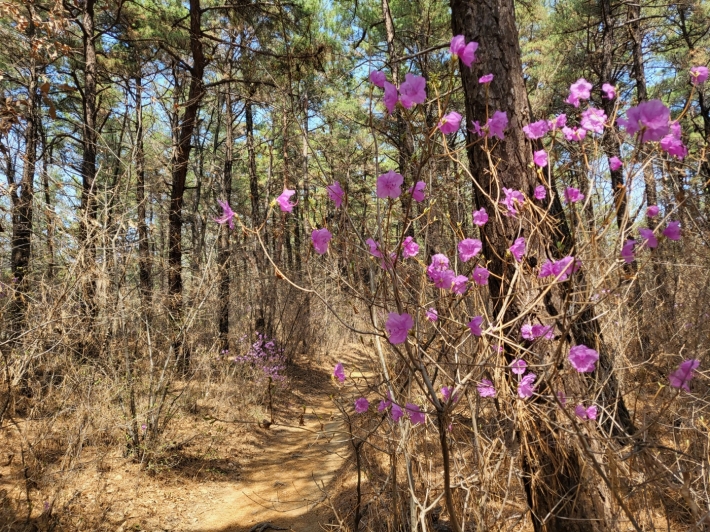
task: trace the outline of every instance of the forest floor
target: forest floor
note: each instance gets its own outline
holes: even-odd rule
[[[274,423],[267,429],[255,423],[229,423],[228,419],[239,419],[238,414],[219,421],[207,404],[196,404],[195,416],[186,416],[177,421],[183,436],[194,434],[180,449],[167,458],[164,466],[148,472],[114,447],[109,452],[100,445],[87,444],[70,475],[46,472],[45,481],[34,493],[29,524],[22,504],[27,492],[23,483],[23,473],[19,459],[0,463],[0,501],[14,499],[15,514],[4,512],[0,519],[0,530],[90,530],[176,532],[248,532],[261,523],[269,523],[276,529],[310,532],[322,531],[335,522],[333,508],[349,508],[347,498],[353,487],[351,448],[333,397],[339,391],[331,376],[335,357],[317,362],[302,354],[289,371],[290,387],[274,407]],[[351,368],[364,364],[366,355],[361,346],[347,345],[338,350],[337,359]],[[5,430],[0,437],[0,448],[19,447],[18,435]]]

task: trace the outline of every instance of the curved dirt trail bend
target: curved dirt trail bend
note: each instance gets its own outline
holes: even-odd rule
[[[276,423],[270,427],[261,456],[249,461],[239,482],[221,489],[189,530],[193,532],[248,532],[256,525],[267,522],[282,529],[300,532],[321,532],[332,515],[326,496],[335,483],[339,473],[351,455],[351,447],[331,395],[338,393],[336,385],[329,381],[327,385],[306,391],[307,404],[304,426],[299,426],[298,415],[287,421],[276,415]],[[351,369],[367,367],[368,361],[361,345],[347,345],[342,348],[338,360],[345,364],[350,384],[355,380],[364,383],[363,374]],[[345,393],[349,395],[355,391],[348,385]]]

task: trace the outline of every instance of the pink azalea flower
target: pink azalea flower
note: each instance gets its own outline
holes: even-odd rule
[[[421,412],[420,408],[418,405],[411,403],[405,403],[405,409],[410,420],[414,424],[425,424],[425,413]]]
[[[376,86],[381,88],[385,88],[384,87],[386,80],[386,76],[384,72],[374,70],[370,72],[369,77],[370,82]]]
[[[548,132],[550,128],[550,123],[546,120],[539,120],[523,127],[523,130],[525,134],[529,139],[533,140],[541,138]]]
[[[620,169],[621,168],[623,164],[621,160],[618,157],[614,156],[609,159],[609,166],[612,172]]]
[[[396,107],[398,99],[398,92],[396,87],[392,83],[385,81],[384,84],[384,92],[383,101],[390,115]]]
[[[234,218],[236,215],[232,210],[227,201],[216,200],[222,209],[223,213],[221,217],[215,219],[216,222],[220,224],[228,223],[229,229],[234,229]]]
[[[566,126],[567,118],[565,113],[559,115],[552,120],[548,121],[549,128],[554,131],[555,130],[560,129]]]
[[[344,196],[344,192],[340,185],[338,181],[334,181],[331,185],[327,186],[326,189],[328,193],[329,198],[336,204],[336,208],[340,208],[342,204]]]
[[[367,399],[363,397],[361,397],[355,401],[355,411],[360,414],[367,412],[369,408],[369,403]]]
[[[603,97],[607,99],[612,100],[616,97],[616,91],[615,87],[607,83],[602,84],[602,89]]]
[[[372,239],[367,239],[366,242],[368,245],[370,249],[369,250],[370,254],[378,258],[382,258],[382,254],[379,248],[379,243],[376,242]]]
[[[540,150],[534,152],[533,160],[536,165],[540,167],[545,167],[548,163],[548,157],[547,153],[544,149]]]
[[[581,142],[586,136],[587,132],[585,129],[576,127],[570,128],[565,126],[561,129],[567,141]]]
[[[459,113],[455,112],[451,112],[444,116],[440,121],[437,126],[443,134],[450,134],[456,132],[459,128],[462,117]]]
[[[647,207],[646,213],[647,217],[651,218],[657,216],[659,212],[659,207],[655,205],[651,205]]]
[[[692,359],[690,360],[686,360],[681,363],[676,371],[669,375],[670,386],[675,388],[682,389],[691,392],[688,385],[693,376],[693,372],[698,368],[700,363],[699,360]]]
[[[697,66],[690,69],[691,83],[696,86],[704,83],[708,78],[708,68],[704,66]]]
[[[410,109],[415,104],[423,104],[426,100],[426,80],[424,77],[408,73],[405,75],[406,81],[400,85],[400,101],[406,109]]]
[[[292,212],[293,208],[296,204],[289,203],[289,199],[295,194],[295,190],[284,189],[281,195],[277,198],[277,202],[282,212]]]
[[[441,254],[436,254],[431,257],[431,262],[427,269],[427,272],[431,280],[433,281],[437,275],[449,270],[449,259],[445,255]]]
[[[585,99],[585,100],[590,98],[590,92],[592,88],[592,84],[588,82],[582,77],[570,86],[570,92],[568,97],[565,102],[579,108],[580,100]]]
[[[467,262],[474,257],[481,251],[482,247],[482,242],[478,239],[474,239],[468,238],[459,242],[458,247],[459,255],[462,262]]]
[[[485,267],[477,266],[476,267],[473,272],[472,276],[472,280],[478,285],[484,286],[488,284],[488,280],[490,273]]]
[[[582,113],[582,116],[580,124],[585,130],[600,134],[603,132],[607,117],[603,110],[590,107]]]
[[[387,331],[390,343],[395,344],[400,344],[405,342],[410,329],[412,329],[414,324],[411,316],[407,313],[399,314],[392,312],[388,314],[388,318],[385,327],[386,331]]]
[[[508,127],[508,122],[507,113],[497,110],[487,122],[485,127],[486,127],[488,132],[488,136],[494,136],[502,140],[504,139],[504,130]]]
[[[567,187],[564,194],[565,196],[566,202],[571,203],[575,203],[584,200],[585,196],[580,193],[579,189],[571,187]]]
[[[620,123],[629,135],[634,135],[640,131],[641,133],[641,142],[656,141],[660,141],[663,137],[669,133],[670,110],[658,99],[642,102],[638,106],[630,108],[626,113],[627,119]]]
[[[467,288],[468,278],[463,275],[459,275],[453,278],[451,285],[451,288],[453,292],[459,295],[463,295]]]
[[[585,420],[587,419],[592,420],[596,420],[597,416],[597,406],[593,405],[586,409],[582,404],[575,406],[575,415],[581,419]]]
[[[484,84],[489,83],[494,79],[494,75],[492,74],[487,74],[478,79],[479,83]]]
[[[427,309],[425,314],[427,319],[432,322],[436,322],[438,319],[438,313],[436,309],[432,307],[432,308]]]
[[[456,276],[455,272],[449,269],[442,272],[431,272],[430,277],[433,282],[435,287],[441,289],[448,289],[452,288],[452,285]]]
[[[510,365],[511,370],[514,374],[519,375],[523,375],[527,368],[527,364],[525,360],[521,359],[515,359]]]
[[[532,334],[534,338],[544,337],[546,339],[550,340],[554,339],[554,331],[552,326],[545,326],[541,324],[536,324],[532,326]]]
[[[541,200],[545,199],[547,194],[546,189],[543,185],[540,185],[536,187],[534,192],[534,196],[537,200]]]
[[[402,255],[405,259],[413,257],[417,255],[419,250],[419,245],[414,241],[413,237],[409,236],[405,238],[402,244]]]
[[[632,263],[635,259],[634,252],[634,248],[636,241],[632,239],[628,239],[625,243],[622,248],[621,252],[621,256],[627,264]]]
[[[450,51],[453,55],[458,57],[469,69],[475,60],[475,53],[478,47],[478,43],[474,42],[465,43],[465,38],[463,35],[459,35],[452,38],[450,45]]]
[[[460,53],[462,53],[466,45],[465,40],[465,35],[458,35],[451,38],[450,44],[450,53],[455,56],[458,57]]]
[[[667,227],[663,230],[662,234],[667,238],[671,240],[676,241],[680,240],[681,236],[680,229],[680,221],[670,221]]]
[[[536,388],[534,385],[537,376],[533,373],[529,373],[523,377],[518,384],[518,396],[523,399],[528,398],[532,396]]]
[[[662,150],[671,155],[676,157],[680,160],[683,160],[688,154],[688,150],[680,138],[672,134],[668,134],[661,139],[660,144]]]
[[[403,176],[395,171],[391,170],[388,172],[377,177],[377,197],[381,199],[389,198],[396,199],[401,195],[401,186],[403,182]]]
[[[488,220],[488,215],[484,207],[477,211],[473,211],[473,223],[480,227],[486,224]]]
[[[644,228],[640,228],[639,233],[644,240],[644,245],[652,249],[658,247],[658,241],[652,229]]]
[[[531,324],[527,323],[522,325],[520,330],[521,334],[521,337],[527,340],[534,340],[535,338],[534,334],[533,333],[533,327]]]
[[[425,193],[426,183],[423,181],[419,181],[412,187],[410,187],[408,191],[412,194],[413,199],[418,202],[424,201],[425,197]]]
[[[538,276],[540,278],[544,278],[550,276],[556,277],[559,282],[567,281],[568,277],[579,270],[581,266],[579,260],[571,256],[567,256],[557,261],[550,262],[548,259],[541,267]]]
[[[501,202],[507,209],[507,216],[515,216],[519,214],[518,207],[523,205],[525,201],[525,197],[523,193],[517,190],[510,189],[504,187],[503,191],[506,196],[504,200]]]
[[[319,230],[313,230],[311,235],[311,239],[315,250],[318,254],[322,255],[326,253],[328,249],[328,244],[332,237],[332,235],[327,228],[324,228]]]
[[[526,249],[526,241],[524,237],[520,237],[515,240],[513,245],[508,249],[514,257],[516,261],[520,262],[521,261]]]
[[[580,344],[570,348],[568,359],[575,370],[581,373],[587,373],[595,371],[595,365],[599,358],[599,354],[594,350],[582,344]]]
[[[333,375],[342,383],[346,380],[346,377],[344,371],[344,367],[342,363],[337,363],[334,369]]]
[[[482,335],[482,331],[481,327],[483,320],[483,316],[476,316],[467,324],[469,328],[472,335],[480,337]]]
[[[445,386],[440,389],[443,398],[444,398],[445,402],[449,402],[450,399],[452,399],[452,394],[454,390],[454,387],[447,387]],[[456,403],[458,400],[458,396],[454,394],[453,396],[453,400],[452,402]]]
[[[477,386],[477,391],[481,397],[495,397],[496,393],[495,389],[491,381],[487,379],[482,379],[480,383]]]
[[[400,406],[394,403],[392,403],[392,407],[390,412],[392,419],[395,423],[399,421],[399,419],[403,417],[404,413]]]

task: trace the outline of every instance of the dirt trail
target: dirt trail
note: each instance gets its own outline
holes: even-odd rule
[[[302,370],[300,385],[309,388],[302,391],[307,405],[303,426],[299,426],[298,413],[290,421],[279,416],[266,434],[261,456],[249,461],[238,483],[224,487],[213,496],[211,504],[202,510],[190,532],[247,532],[256,524],[267,522],[279,527],[300,532],[312,532],[321,531],[332,515],[326,497],[351,453],[350,447],[331,397],[337,391],[335,385],[330,381],[309,387],[307,370]],[[359,346],[345,346],[339,359],[350,368],[364,364],[364,357]],[[363,376],[355,373],[354,378]]]

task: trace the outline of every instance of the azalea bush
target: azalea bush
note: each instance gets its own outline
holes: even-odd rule
[[[374,69],[370,74],[373,101],[369,108],[373,134],[395,122],[408,135],[412,151],[408,180],[381,157],[375,181],[363,190],[339,181],[324,181],[319,211],[329,213],[312,230],[311,280],[320,274],[339,283],[351,299],[367,310],[366,320],[347,315],[319,292],[317,282],[288,282],[320,298],[346,328],[374,342],[373,366],[357,369],[338,362],[333,375],[342,392],[338,397],[358,458],[358,468],[367,468],[369,489],[360,491],[353,511],[356,529],[367,516],[396,528],[408,521],[413,530],[442,505],[455,530],[492,526],[502,513],[486,498],[504,502],[515,491],[533,505],[535,488],[560,468],[569,447],[580,458],[576,466],[593,472],[601,486],[575,484],[580,491],[601,489],[612,509],[608,518],[638,527],[640,503],[627,486],[665,468],[653,497],[663,498],[673,489],[686,508],[707,508],[706,492],[692,487],[702,480],[697,471],[687,474],[703,458],[677,450],[636,461],[618,455],[616,449],[642,444],[667,449],[658,429],[666,411],[640,418],[641,411],[688,401],[706,349],[701,345],[660,361],[652,361],[645,347],[616,337],[613,314],[633,315],[632,329],[649,327],[648,298],[638,290],[649,274],[678,275],[676,266],[667,263],[690,236],[688,205],[670,200],[662,207],[648,202],[643,172],[658,172],[651,179],[664,182],[671,167],[690,157],[680,122],[687,109],[672,112],[660,99],[629,106],[608,82],[597,88],[583,78],[572,84],[565,100],[569,112],[522,125],[537,177],[535,186],[523,191],[497,182],[496,143],[506,138],[512,127],[506,112],[490,107],[485,115],[467,121],[449,105],[450,80],[436,80],[433,94],[425,78],[410,71],[400,81]],[[493,190],[483,192],[467,166],[467,150],[475,143],[487,154]],[[452,69],[475,69],[478,44],[456,35],[451,42]],[[504,256],[496,256],[484,232],[487,226],[502,227],[509,244]],[[709,72],[701,65],[689,71],[690,92],[702,89]],[[270,206],[288,215],[294,207],[292,190],[286,189]],[[654,382],[635,387],[633,379],[642,368],[663,371]],[[452,195],[471,209],[454,220],[447,206]],[[482,71],[477,83],[485,87],[495,77]],[[377,375],[374,379],[350,378],[353,370]],[[564,504],[571,494],[559,492],[552,506]],[[609,189],[609,174],[624,183],[621,188]],[[219,223],[233,223],[228,205]],[[603,101],[610,114],[591,101]],[[682,170],[692,176],[694,162]]]

